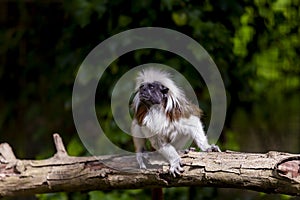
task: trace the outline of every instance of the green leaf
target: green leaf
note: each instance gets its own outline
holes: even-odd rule
[[[85,151],[85,149],[82,144],[77,137],[73,137],[69,143],[68,143],[67,147],[67,151],[70,155],[74,156],[78,156],[83,154]]]
[[[122,15],[120,15],[118,21],[119,26],[122,27],[126,27],[132,22],[132,18],[128,16]]]
[[[172,18],[176,25],[181,26],[183,26],[187,24],[187,16],[185,12],[173,12],[172,14]]]
[[[68,200],[68,197],[66,193],[62,192],[58,193],[54,193],[42,194],[37,194],[36,197],[40,200]]]

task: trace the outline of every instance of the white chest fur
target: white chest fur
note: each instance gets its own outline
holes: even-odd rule
[[[169,142],[178,148],[180,148],[184,146],[190,138],[192,138],[196,133],[203,132],[203,128],[199,118],[196,116],[192,115],[188,118],[180,118],[179,120],[171,121],[167,117],[165,113],[163,108],[159,105],[155,105],[149,110],[143,121],[142,131],[147,138],[154,136],[162,139],[167,138]]]

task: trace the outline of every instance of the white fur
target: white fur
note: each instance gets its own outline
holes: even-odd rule
[[[179,120],[171,121],[167,118],[161,106],[154,106],[149,109],[147,116],[143,120],[142,132],[144,132],[144,136],[150,136],[161,137],[161,141],[172,144],[176,149],[182,149],[187,143],[191,139],[195,139],[196,144],[205,152],[210,146],[207,141],[203,128],[202,124],[200,120],[197,116],[192,115],[188,118],[180,118]]]
[[[170,171],[173,175],[178,174],[183,170],[180,165],[180,157],[176,150],[182,149],[190,139],[194,140],[199,148],[204,151],[208,151],[212,146],[208,144],[207,138],[205,135],[202,124],[199,117],[192,114],[191,111],[193,109],[181,89],[177,87],[171,78],[170,74],[164,71],[151,68],[142,70],[138,75],[136,83],[136,89],[137,93],[133,100],[133,105],[136,113],[140,102],[139,95],[139,88],[141,84],[148,83],[159,82],[169,89],[165,108],[161,105],[155,105],[151,106],[144,117],[141,125],[139,125],[136,119],[133,120],[132,127],[132,135],[140,137],[134,139],[136,150],[139,152],[144,149],[144,139],[140,136],[144,136],[150,140],[151,144],[170,164]],[[188,113],[187,115],[183,115],[178,119],[169,119],[166,114],[176,108],[183,113]],[[142,154],[138,153],[137,156],[137,160],[141,168],[145,168],[145,164],[143,163]]]

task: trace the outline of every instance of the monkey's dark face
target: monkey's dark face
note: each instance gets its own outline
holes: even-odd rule
[[[139,88],[139,95],[140,101],[144,103],[149,106],[151,106],[155,104],[160,104],[166,101],[167,97],[167,94],[169,89],[160,83],[161,82],[154,82],[150,83],[146,83],[142,84]]]

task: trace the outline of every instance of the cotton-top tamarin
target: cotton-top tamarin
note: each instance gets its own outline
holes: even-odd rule
[[[186,97],[182,90],[178,87],[176,85],[168,72],[152,68],[148,68],[141,71],[138,75],[136,81],[136,94],[133,100],[134,117],[131,128],[132,134],[134,139],[134,143],[137,154],[137,160],[140,168],[146,168],[143,159],[143,153],[145,149],[145,140],[148,139],[154,149],[158,151],[170,164],[170,172],[174,177],[182,172],[181,161],[180,157],[177,151],[181,148],[186,145],[188,141],[192,138],[198,147],[203,151],[211,152],[212,151],[220,151],[219,147],[214,144],[210,145],[204,132],[202,124],[200,120],[201,111],[198,106],[191,103]]]

